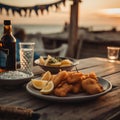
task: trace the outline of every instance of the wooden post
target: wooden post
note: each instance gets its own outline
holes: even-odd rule
[[[80,0],[73,0],[73,5],[71,5],[70,18],[70,27],[69,32],[68,45],[69,45],[68,48],[67,56],[71,57],[75,57],[75,52],[76,50],[75,49],[77,45],[78,35],[78,12],[79,4]]]

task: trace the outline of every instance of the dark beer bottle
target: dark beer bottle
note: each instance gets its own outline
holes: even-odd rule
[[[4,20],[4,33],[0,41],[0,71],[15,70],[16,70],[16,40],[12,33],[12,28],[11,21],[9,20]]]

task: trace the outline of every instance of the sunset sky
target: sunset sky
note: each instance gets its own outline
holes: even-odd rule
[[[81,0],[84,1],[80,4],[79,11],[79,25],[86,26],[116,26],[120,26],[120,0]],[[1,16],[0,14],[0,23],[2,23],[4,19],[10,19],[12,20],[14,24],[60,24],[60,25],[64,24],[65,20],[69,22],[70,9],[70,5],[73,3],[68,0],[67,0],[65,8],[62,4],[60,7],[62,8],[60,10],[56,12],[54,8],[50,8],[49,13],[45,12],[44,15],[42,15],[36,16],[33,11],[31,17],[21,17],[16,13],[15,18],[11,13],[9,17],[6,16],[6,12],[4,10]],[[38,4],[43,4],[55,1],[56,0],[0,0],[0,2],[5,3],[10,5],[23,6],[30,6]]]

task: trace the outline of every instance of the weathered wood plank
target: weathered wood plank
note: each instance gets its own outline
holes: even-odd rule
[[[79,64],[77,65],[77,69],[83,69],[88,68],[94,66],[100,65],[105,63],[109,61],[106,61],[106,59],[100,59],[93,57],[91,58],[81,59],[79,60]]]
[[[57,117],[57,120],[59,120],[63,118],[67,120],[74,120],[72,119],[79,120],[97,120],[105,120],[113,115],[118,111],[120,110],[120,88],[118,88],[114,90],[99,98],[95,100],[89,101],[91,102],[79,103],[74,103],[58,104],[56,103],[52,106],[50,106],[47,108],[40,110],[39,111],[41,115],[41,120],[45,120],[43,119],[50,120],[55,120]],[[120,74],[118,73],[102,78],[109,80],[116,85],[117,83],[118,80],[119,82]],[[49,113],[45,112],[47,111],[51,111]],[[112,79],[115,78],[115,80]]]
[[[67,56],[71,57],[75,57],[75,50],[77,45],[78,35],[78,13],[79,9],[78,11],[79,5],[78,3],[80,2],[78,0],[74,0],[73,3],[73,5],[71,5],[71,8],[70,15],[71,13],[70,18],[70,25],[69,34],[68,47]]]
[[[86,73],[95,72],[99,78],[100,77],[103,76],[101,77],[105,76],[119,72],[120,72],[120,65],[108,63],[104,64],[102,64],[98,66],[92,67],[87,69],[79,70],[82,71],[84,73]]]
[[[0,94],[0,104],[7,105],[20,106],[33,109],[34,111],[34,109],[38,109],[39,107],[39,109],[44,107],[48,105],[49,103],[45,101],[39,99],[29,94],[25,89],[25,88],[22,89],[18,90],[20,89],[11,90],[10,89],[7,93],[5,88],[5,91],[4,89],[0,90],[5,94]]]
[[[104,77],[105,79],[111,81],[112,85],[120,87],[120,72],[117,73]],[[119,94],[119,96],[120,96],[120,95]]]
[[[107,61],[105,60],[107,59],[89,58],[91,59],[86,59],[80,60],[80,64],[81,63],[78,68],[81,71],[85,73],[89,73],[93,71],[99,76],[102,77],[107,80],[111,81],[111,83],[115,86],[112,91],[96,99],[92,100],[88,102],[88,101],[77,103],[65,103],[49,102],[45,100],[42,100],[31,95],[26,91],[25,86],[22,87],[18,89],[12,90],[8,90],[0,88],[0,104],[14,106],[18,106],[23,107],[30,108],[41,114],[41,116],[40,120],[59,120],[63,119],[68,120],[105,120],[111,117],[114,115],[118,114],[118,111],[120,111],[120,64],[118,63],[111,63]],[[36,75],[36,73],[40,75],[41,73],[40,69],[41,70],[39,66],[37,66],[35,73]]]
[[[56,103],[55,104],[44,109],[39,110],[39,111],[41,115],[41,119],[39,120],[56,120],[54,119],[60,120],[64,118],[66,120],[96,120],[96,119],[99,120],[107,120],[103,118],[110,112],[110,110],[111,112],[111,115],[112,113],[113,112],[115,111],[112,111],[111,110],[113,109],[113,110],[117,108],[118,107],[120,102],[118,98],[119,90],[115,90],[117,91],[113,91],[99,98],[88,102],[89,101],[82,103],[64,103],[66,104],[58,103],[60,104]],[[45,112],[48,111],[50,112]]]

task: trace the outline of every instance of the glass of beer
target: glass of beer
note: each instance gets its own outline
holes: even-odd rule
[[[35,43],[31,42],[21,42],[19,43],[20,49],[20,64],[21,70],[32,74],[33,61],[34,57],[34,47]]]

